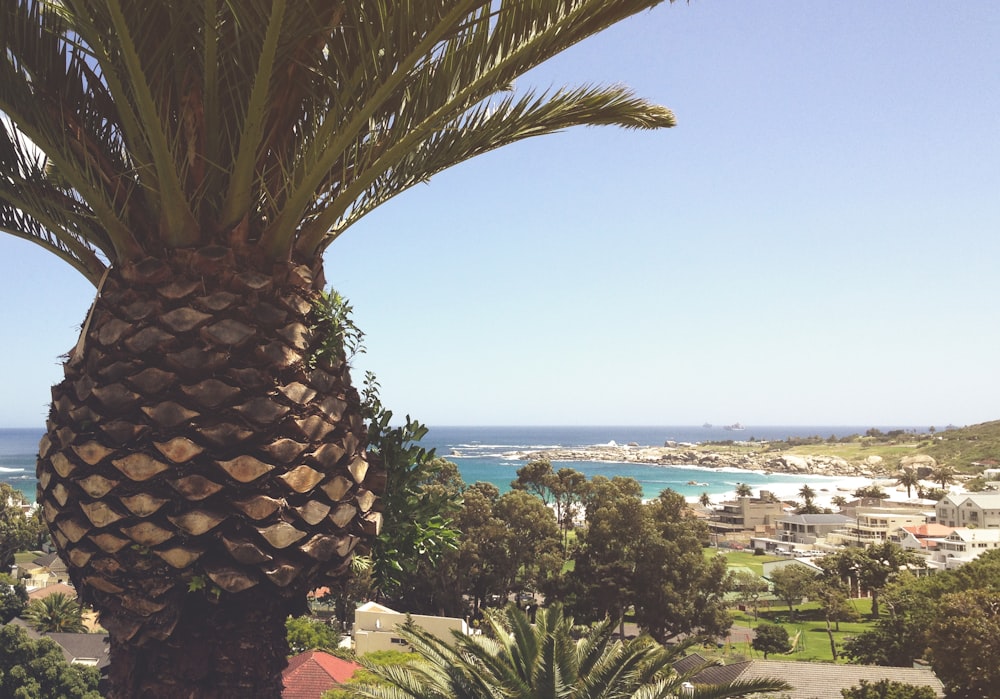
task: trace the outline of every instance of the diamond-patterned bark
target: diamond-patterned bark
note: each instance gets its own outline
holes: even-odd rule
[[[211,251],[178,251],[171,260],[151,260],[110,273],[95,306],[80,353],[67,361],[64,381],[54,388],[48,431],[39,448],[39,499],[57,545],[84,600],[94,605],[117,643],[137,638],[166,640],[194,594],[214,605],[240,605],[245,594],[274,596],[291,611],[300,607],[308,590],[344,573],[353,550],[369,537],[381,515],[364,449],[365,433],[345,363],[306,370],[313,280],[323,276],[301,267],[278,268],[271,274],[237,269],[229,255]]]

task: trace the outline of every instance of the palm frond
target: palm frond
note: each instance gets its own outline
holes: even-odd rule
[[[213,244],[234,246],[259,259],[314,258],[340,233],[381,203],[452,165],[519,140],[585,124],[657,129],[673,125],[673,114],[618,87],[587,87],[513,95],[514,78],[577,42],[662,0],[424,0],[420,3],[390,3],[380,0],[329,3],[324,0],[178,0],[153,4],[108,0],[9,0],[0,9],[0,110],[10,121],[10,141],[29,143],[43,155],[42,178],[5,164],[0,180],[3,229],[44,245],[95,279],[94,258],[117,262],[180,247]]]

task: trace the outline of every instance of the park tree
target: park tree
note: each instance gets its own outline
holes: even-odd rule
[[[977,699],[996,696],[1000,685],[1000,664],[996,661],[1000,654],[1000,591],[979,589],[946,594],[936,606],[936,616],[928,631],[929,658],[934,672],[944,682],[948,699]]]
[[[787,630],[781,625],[762,622],[755,629],[755,636],[751,643],[752,647],[763,654],[765,661],[769,654],[780,653],[788,653],[791,649],[791,644]]]
[[[822,576],[814,579],[813,584],[809,592],[809,596],[820,604],[820,609],[825,622],[833,660],[837,661],[839,655],[833,632],[841,630],[839,625],[841,621],[855,621],[859,619],[860,615],[850,602],[849,589],[840,579],[828,576]]]
[[[879,606],[881,593],[885,588],[907,570],[923,568],[927,565],[919,554],[903,548],[891,541],[887,541],[877,544],[873,544],[860,549],[854,548],[836,552],[822,558],[818,563],[827,573],[836,575],[858,589],[864,588],[870,592],[872,597],[872,616],[877,619],[880,610]]]
[[[295,654],[313,649],[317,649],[329,652],[338,648],[341,636],[338,631],[325,622],[305,616],[290,617],[286,621],[286,632],[290,652]]]
[[[752,607],[754,621],[758,620],[758,606],[760,597],[769,591],[770,587],[768,582],[751,570],[741,570],[729,573],[726,584],[728,590],[737,594],[737,598],[741,604]]]
[[[550,460],[542,458],[530,461],[525,465],[517,469],[515,480],[511,482],[511,489],[521,490],[536,496],[547,506],[553,499],[553,491],[557,478]]]
[[[934,575],[917,577],[903,573],[885,589],[884,605],[888,612],[877,619],[874,628],[857,635],[844,644],[844,653],[857,663],[902,666],[910,666],[930,644],[929,632],[940,617],[939,603],[953,594],[977,590],[1000,593],[1000,551],[988,551],[977,559],[953,570],[940,571]]]
[[[682,694],[682,687],[689,677],[672,669],[685,645],[667,649],[644,636],[626,641],[612,638],[616,623],[608,618],[588,628],[582,638],[575,638],[573,621],[558,605],[538,611],[534,625],[524,613],[512,606],[487,617],[487,630],[483,635],[456,635],[449,643],[415,626],[404,627],[399,633],[424,662],[409,664],[403,669],[361,661],[368,671],[380,678],[382,684],[350,685],[353,696],[375,699],[393,699],[441,697],[543,699],[553,697],[565,699],[590,699],[598,697],[642,697],[646,699],[672,699]],[[693,697],[722,699],[790,689],[789,685],[780,679],[766,678],[694,688]]]
[[[503,594],[537,588],[540,582],[558,573],[563,564],[560,533],[555,513],[539,499],[521,491],[510,491],[499,498],[494,507],[494,515],[502,524],[505,535],[503,539],[503,577],[505,589]]]
[[[95,668],[67,663],[58,645],[49,638],[32,640],[24,629],[14,625],[0,625],[0,697],[15,699],[102,699],[98,691],[99,671]]]
[[[22,581],[17,581],[8,574],[0,573],[0,624],[6,624],[14,618],[21,615],[29,600],[25,586]]]
[[[6,483],[0,482],[0,573],[9,573],[14,562],[14,553],[31,548],[35,545],[43,528],[38,520],[25,512],[26,501],[22,493]]]
[[[724,602],[726,570],[724,557],[715,556],[706,561],[703,550],[709,535],[704,522],[692,516],[684,497],[668,489],[644,506],[648,520],[648,534],[644,534],[639,546],[635,569],[633,604],[640,627],[661,643],[670,641],[683,634],[698,634],[710,637],[722,636],[732,623]]]
[[[347,573],[354,550],[364,553],[382,524],[385,469],[377,454],[366,452],[366,426],[347,360],[352,341],[335,295],[324,296],[323,252],[349,227],[384,202],[452,165],[522,139],[588,123],[657,129],[675,124],[671,113],[613,85],[534,92],[512,88],[517,77],[581,40],[654,4],[659,0],[573,0],[530,3],[484,0],[409,3],[260,0],[123,3],[118,0],[7,0],[0,11],[0,230],[36,243],[81,273],[99,291],[56,387],[39,461],[39,500],[58,549],[82,598],[99,610],[111,637],[110,695],[141,696],[150,687],[171,687],[183,695],[219,686],[277,697],[286,654],[284,618],[304,610],[307,591]]]
[[[702,543],[709,537],[705,525],[690,515],[683,497],[668,489],[650,503],[643,504],[641,488],[634,479],[594,477],[588,490],[586,527],[580,534],[580,547],[574,554],[574,569],[561,577],[559,590],[547,590],[547,597],[564,600],[580,619],[591,621],[604,617],[621,618],[629,607],[635,608],[637,624],[661,642],[683,633],[699,633],[711,636],[722,633],[731,623],[724,609],[725,565],[722,559],[705,560]]]
[[[866,680],[861,680],[859,685],[841,690],[844,699],[934,699],[938,696],[932,687],[922,686],[884,679],[874,682],[870,682]]]
[[[791,563],[771,571],[770,580],[774,593],[788,605],[791,618],[794,619],[796,614],[795,605],[801,603],[804,598],[808,596],[814,585],[816,573],[806,566],[796,563]]]
[[[74,598],[63,593],[53,593],[42,598],[31,601],[25,609],[24,616],[29,625],[38,632],[47,633],[63,632],[72,633],[81,633],[87,630],[82,615],[82,607]]]

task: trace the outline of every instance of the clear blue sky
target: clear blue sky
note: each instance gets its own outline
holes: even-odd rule
[[[590,127],[525,142],[466,163],[393,200],[348,231],[327,254],[327,276],[353,303],[369,349],[355,364],[378,373],[387,406],[434,424],[692,424],[740,421],[746,424],[962,425],[1000,418],[1000,3],[984,0],[953,3],[697,0],[654,9],[585,42],[519,81],[516,87],[621,82],[676,111],[678,128],[653,133]],[[51,385],[60,377],[59,356],[71,347],[94,291],[72,270],[27,242],[0,235],[0,377],[3,387],[0,426],[41,426]]]

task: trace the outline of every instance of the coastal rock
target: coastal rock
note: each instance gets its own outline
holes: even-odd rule
[[[928,455],[920,454],[902,457],[899,462],[899,468],[918,469],[922,467],[929,469],[934,469],[937,465],[936,459]]]
[[[769,469],[789,473],[807,473],[811,470],[810,460],[804,457],[793,455],[782,455],[769,463]]]

